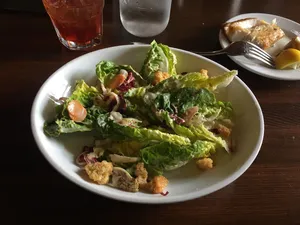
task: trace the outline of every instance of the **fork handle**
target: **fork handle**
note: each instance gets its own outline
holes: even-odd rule
[[[220,49],[222,50],[213,51],[201,52],[197,51],[193,51],[194,53],[199,54],[205,56],[211,56],[225,54],[227,53],[223,50],[225,49]]]

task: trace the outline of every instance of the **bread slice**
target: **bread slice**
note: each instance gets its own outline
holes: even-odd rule
[[[231,42],[243,40],[245,41],[249,41],[255,44],[264,49],[267,49],[271,47],[280,39],[285,36],[284,31],[276,24],[276,20],[273,20],[272,23],[267,23],[266,21],[255,18],[247,18],[223,24],[222,30],[227,39]]]

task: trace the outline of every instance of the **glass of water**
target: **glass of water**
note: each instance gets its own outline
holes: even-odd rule
[[[139,37],[151,37],[159,34],[164,31],[168,24],[170,15],[172,0],[119,0],[120,6],[120,16],[122,24],[127,31],[132,34]]]

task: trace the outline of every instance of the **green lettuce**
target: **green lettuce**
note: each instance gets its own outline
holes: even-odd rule
[[[214,93],[204,88],[199,89],[186,87],[174,90],[167,93],[154,93],[150,92],[148,88],[142,87],[138,88],[134,88],[128,91],[124,96],[128,107],[126,111],[129,112],[133,112],[129,115],[134,115],[136,112],[142,119],[142,117],[146,118],[154,124],[156,120],[155,115],[155,111],[163,110],[168,112],[182,117],[189,108],[197,106],[198,110],[196,117],[199,118],[199,122],[196,123],[201,123],[208,120],[231,119],[233,112],[232,106],[230,102],[217,101]]]
[[[147,90],[147,88],[145,87],[139,87],[137,88],[132,88],[128,90],[129,91],[125,93],[124,97],[134,99],[138,99],[142,97],[143,97]]]
[[[111,138],[117,140],[133,140],[149,142],[159,142],[163,141],[180,145],[186,145],[190,144],[190,140],[188,138],[173,134],[166,133],[158,130],[143,128],[145,127],[139,127],[125,126],[120,124],[116,122],[111,118],[109,114],[103,114],[98,116],[97,121],[97,132],[104,138]]]
[[[160,120],[165,122],[167,126],[168,126],[173,129],[174,132],[178,135],[183,136],[188,138],[192,141],[194,142],[198,140],[205,140],[210,141],[214,143],[216,143],[217,147],[222,148],[223,148],[228,152],[229,152],[229,148],[225,140],[224,140],[220,137],[216,136],[215,134],[210,131],[202,124],[196,127],[194,126],[187,127],[180,125],[176,124],[170,117],[168,112],[162,110],[159,114]]]
[[[147,92],[147,87],[141,87],[137,88],[133,88],[129,90],[128,91],[124,96],[126,104],[126,109],[125,114],[129,116],[136,116],[140,118],[150,124],[156,124],[157,120],[154,113],[152,109],[151,110],[152,103],[156,95],[152,93]]]
[[[198,113],[197,115],[199,116],[200,115],[205,118],[208,119],[218,120],[229,119],[231,120],[233,116],[233,110],[231,102],[216,101],[214,104],[204,107],[199,108]]]
[[[164,72],[169,72],[167,73],[171,75],[175,75],[177,74],[176,69],[177,60],[176,56],[171,50],[168,46],[160,43],[160,44],[157,45],[160,47],[161,47],[164,53],[168,60],[169,66],[168,71],[161,71]]]
[[[189,161],[194,158],[210,157],[209,156],[215,153],[215,144],[211,142],[207,141],[197,141],[191,145],[184,146],[178,145],[172,143],[164,142],[146,147],[140,150],[140,156],[145,165],[149,170],[154,172],[161,175],[164,171],[171,170],[178,168],[184,165]]]
[[[95,106],[93,106],[87,109],[87,115],[85,119],[81,122],[76,122],[72,120],[68,117],[64,117],[58,118],[53,121],[44,123],[44,131],[48,136],[57,137],[61,134],[64,133],[84,132],[91,131],[96,128],[97,124],[97,120],[98,116],[106,112],[102,108]]]
[[[206,118],[215,117],[214,119],[221,119],[230,118],[233,112],[232,107],[230,102],[224,102],[216,100],[214,93],[204,88],[199,89],[191,88],[183,88],[176,90],[169,93],[162,93],[158,94],[154,101],[154,105],[157,110],[162,109],[170,113],[175,114],[182,116],[189,108],[197,106],[198,108],[198,114]]]
[[[72,100],[77,100],[85,107],[91,107],[93,104],[94,97],[99,94],[98,90],[95,87],[87,85],[84,80],[78,80],[76,83],[75,88],[73,92],[69,98],[67,100],[66,105]]]
[[[212,142],[216,143],[218,147],[224,148],[228,153],[230,152],[229,149],[228,145],[226,141],[220,137],[217,136],[206,128],[203,124],[202,124],[197,127],[193,126],[188,127],[193,134],[195,139],[206,140],[212,141]]]
[[[94,102],[94,98],[98,95],[99,95],[99,92],[95,87],[87,85],[84,80],[79,80],[77,81],[76,82],[75,87],[71,95],[66,100],[63,105],[60,105],[56,107],[57,118],[65,118],[69,119],[67,108],[68,104],[73,100],[77,100],[78,101],[86,108],[93,106]]]
[[[152,41],[151,45],[151,49],[149,50],[140,73],[144,79],[148,81],[149,84],[152,84],[154,77],[155,72],[159,71],[164,72],[166,72],[171,76],[176,74],[176,68],[177,60],[175,55],[170,49],[168,46],[161,44],[157,44],[157,42],[156,41]]]
[[[137,85],[135,86],[140,86],[145,84],[145,81],[138,72],[134,70],[131,66],[127,65],[118,65],[113,62],[109,61],[100,61],[96,66],[96,74],[100,82],[101,82],[105,85],[103,86],[107,86],[112,78],[119,73],[120,70],[123,69],[127,71],[128,72],[132,72],[133,75],[136,80],[135,84]]]
[[[162,109],[167,111],[171,113],[176,113],[177,110],[179,115],[181,115],[186,112],[186,110],[192,107],[197,106],[200,108],[203,107],[207,107],[216,103],[216,100],[214,94],[206,89],[202,88],[201,89],[189,88],[182,88],[169,93],[162,93],[158,95],[155,99],[154,104],[157,109]]]
[[[145,144],[145,143],[137,141],[133,141],[129,140],[130,141],[113,141],[107,146],[105,146],[103,147],[112,153],[114,153],[120,155],[128,156],[132,157],[137,156],[139,155],[139,151]]]
[[[53,122],[44,124],[44,131],[48,136],[57,137],[61,135],[59,134],[65,133],[84,132],[93,130],[93,128],[92,123],[86,123],[88,124],[82,123],[78,123],[66,118],[61,118],[63,119],[58,119]]]
[[[96,74],[99,80],[106,86],[113,77],[118,73],[120,69],[119,68],[114,62],[108,61],[100,61],[96,66]]]
[[[174,90],[186,87],[191,87],[197,89],[205,88],[211,91],[215,90],[219,87],[223,87],[227,86],[238,73],[236,70],[232,70],[221,75],[212,77],[208,77],[207,75],[199,73],[189,73],[185,75],[180,75],[169,77],[169,78],[162,81],[155,86],[150,88],[149,89],[150,92],[170,92]]]

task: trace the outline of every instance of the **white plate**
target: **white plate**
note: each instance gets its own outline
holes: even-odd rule
[[[262,76],[274,79],[287,80],[300,80],[300,69],[294,70],[278,70],[269,68],[264,65],[252,60],[250,60],[243,56],[229,56],[232,60],[244,68],[252,72]],[[270,54],[274,55],[280,48],[281,50],[283,45],[288,42],[289,38],[294,37],[290,30],[295,30],[300,32],[300,24],[288,19],[275,15],[259,13],[249,13],[247,14],[242,14],[232,18],[226,22],[231,22],[237,20],[251,17],[256,18],[262,19],[269,22],[276,18],[278,25],[286,34],[287,38],[282,39],[276,46],[268,50]],[[229,42],[221,30],[219,33],[219,40],[222,48],[228,47]]]
[[[258,102],[251,91],[239,78],[235,78],[227,88],[223,92],[223,97],[232,102],[237,117],[234,135],[236,142],[236,146],[235,153],[231,155],[226,154],[225,151],[220,151],[216,158],[216,166],[212,170],[201,173],[196,167],[194,163],[188,165],[175,171],[165,174],[169,180],[169,185],[167,188],[169,195],[165,196],[142,193],[129,193],[107,186],[94,184],[88,180],[74,163],[74,159],[81,150],[83,145],[89,145],[93,143],[93,137],[87,133],[82,133],[63,135],[59,138],[50,138],[46,136],[43,131],[43,127],[44,121],[53,118],[54,114],[54,105],[48,98],[48,94],[53,93],[60,97],[66,85],[74,85],[75,80],[83,78],[91,84],[96,81],[95,66],[100,60],[111,60],[117,63],[124,64],[129,64],[138,70],[140,69],[149,47],[150,46],[130,46],[120,46],[108,48],[89,53],[82,56],[71,61],[59,69],[47,79],[38,92],[34,100],[31,113],[31,123],[33,135],[40,150],[45,157],[51,164],[55,168],[63,175],[78,185],[92,192],[111,198],[124,201],[140,203],[167,203],[183,201],[200,197],[206,195],[222,188],[229,184],[242,175],[255,159],[260,149],[263,140],[264,130],[264,124],[262,112]],[[191,71],[198,71],[202,68],[207,68],[210,74],[215,75],[221,74],[228,70],[222,66],[208,59],[189,52],[177,49],[173,49],[178,59],[178,72]]]

